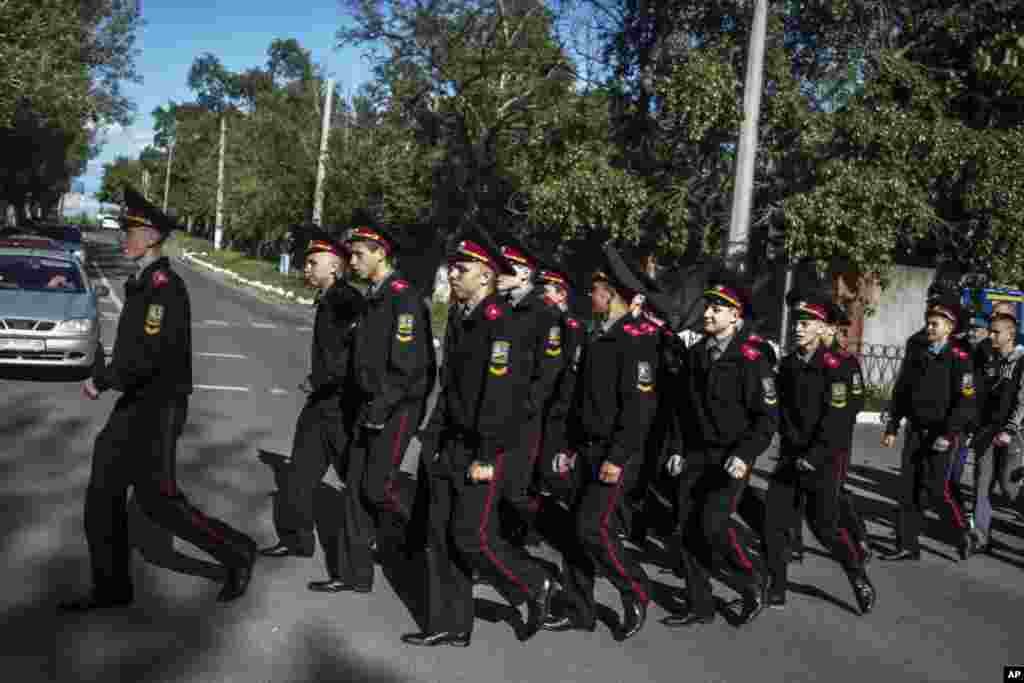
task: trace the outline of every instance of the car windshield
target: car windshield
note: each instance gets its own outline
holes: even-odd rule
[[[77,268],[73,262],[63,259],[23,255],[0,255],[0,289],[14,289],[40,291],[55,291],[69,293],[81,293],[85,291],[83,281]]]

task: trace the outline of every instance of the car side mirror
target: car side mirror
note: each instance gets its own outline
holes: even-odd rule
[[[110,294],[110,290],[107,286],[103,285],[98,285],[93,288],[97,298],[107,298]]]

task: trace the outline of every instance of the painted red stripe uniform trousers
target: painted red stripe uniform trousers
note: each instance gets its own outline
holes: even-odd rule
[[[904,445],[900,478],[900,493],[899,540],[901,548],[912,551],[919,551],[919,537],[924,524],[924,512],[930,504],[953,532],[953,537],[959,540],[966,531],[965,517],[951,490],[951,483],[947,475],[951,460],[957,456],[959,448],[958,438],[953,440],[946,452],[936,452],[931,447],[939,434],[911,426],[907,432]]]

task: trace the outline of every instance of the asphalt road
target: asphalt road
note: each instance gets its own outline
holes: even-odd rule
[[[542,633],[526,645],[517,642],[501,599],[487,586],[477,588],[479,618],[471,649],[418,649],[401,645],[399,635],[416,629],[416,588],[423,569],[410,562],[405,576],[379,575],[374,594],[322,597],[305,590],[306,581],[323,576],[322,558],[259,561],[249,595],[228,607],[215,603],[217,570],[198,551],[169,539],[137,517],[134,530],[148,562],[136,555],[136,605],[121,611],[70,618],[56,614],[55,603],[87,587],[88,563],[81,513],[93,441],[113,402],[113,395],[91,402],[81,399],[79,383],[44,373],[30,375],[1,374],[4,400],[0,433],[0,534],[4,555],[0,650],[8,680],[27,681],[470,681],[689,681],[693,682],[900,681],[1000,681],[1004,664],[1024,663],[1022,612],[1024,605],[1024,527],[1014,511],[997,511],[997,553],[958,563],[951,548],[930,536],[922,563],[892,566],[875,561],[871,573],[881,596],[877,610],[867,618],[855,615],[849,584],[833,562],[815,553],[791,571],[795,590],[785,611],[767,613],[746,629],[736,629],[723,620],[697,631],[668,631],[657,622],[679,581],[649,563],[656,601],[644,632],[626,643],[617,642],[605,625],[593,634]],[[296,389],[308,370],[311,309],[270,305],[178,263],[192,295],[196,386],[187,429],[179,448],[179,480],[191,499],[208,513],[230,521],[265,544],[274,540],[271,492],[275,489],[274,457],[259,452],[287,454],[303,395]],[[898,451],[877,449],[878,427],[859,425],[852,479],[873,534],[890,534]],[[92,248],[95,275],[107,278],[118,296],[130,268],[117,255],[112,235],[104,234]],[[119,305],[112,298],[103,302],[103,341],[112,342]],[[618,612],[618,595],[602,580],[598,600]],[[317,499],[329,513],[332,489],[324,488]],[[770,453],[759,465],[771,466]]]

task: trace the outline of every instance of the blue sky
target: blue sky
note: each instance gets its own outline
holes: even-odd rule
[[[171,100],[182,102],[194,100],[194,94],[187,88],[187,75],[193,60],[205,52],[216,54],[230,71],[265,65],[267,49],[274,38],[295,38],[337,80],[339,87],[353,91],[370,77],[368,66],[359,49],[335,50],[335,34],[345,21],[338,0],[292,0],[288,2],[269,2],[265,0],[142,0],[142,12],[146,24],[139,33],[136,46],[140,51],[135,63],[144,82],[126,85],[126,92],[138,107],[134,123],[127,127],[115,126],[107,131],[101,154],[91,162],[85,175],[80,178],[89,197],[99,189],[102,176],[102,165],[121,155],[136,157],[140,150],[153,141],[151,110]]]

